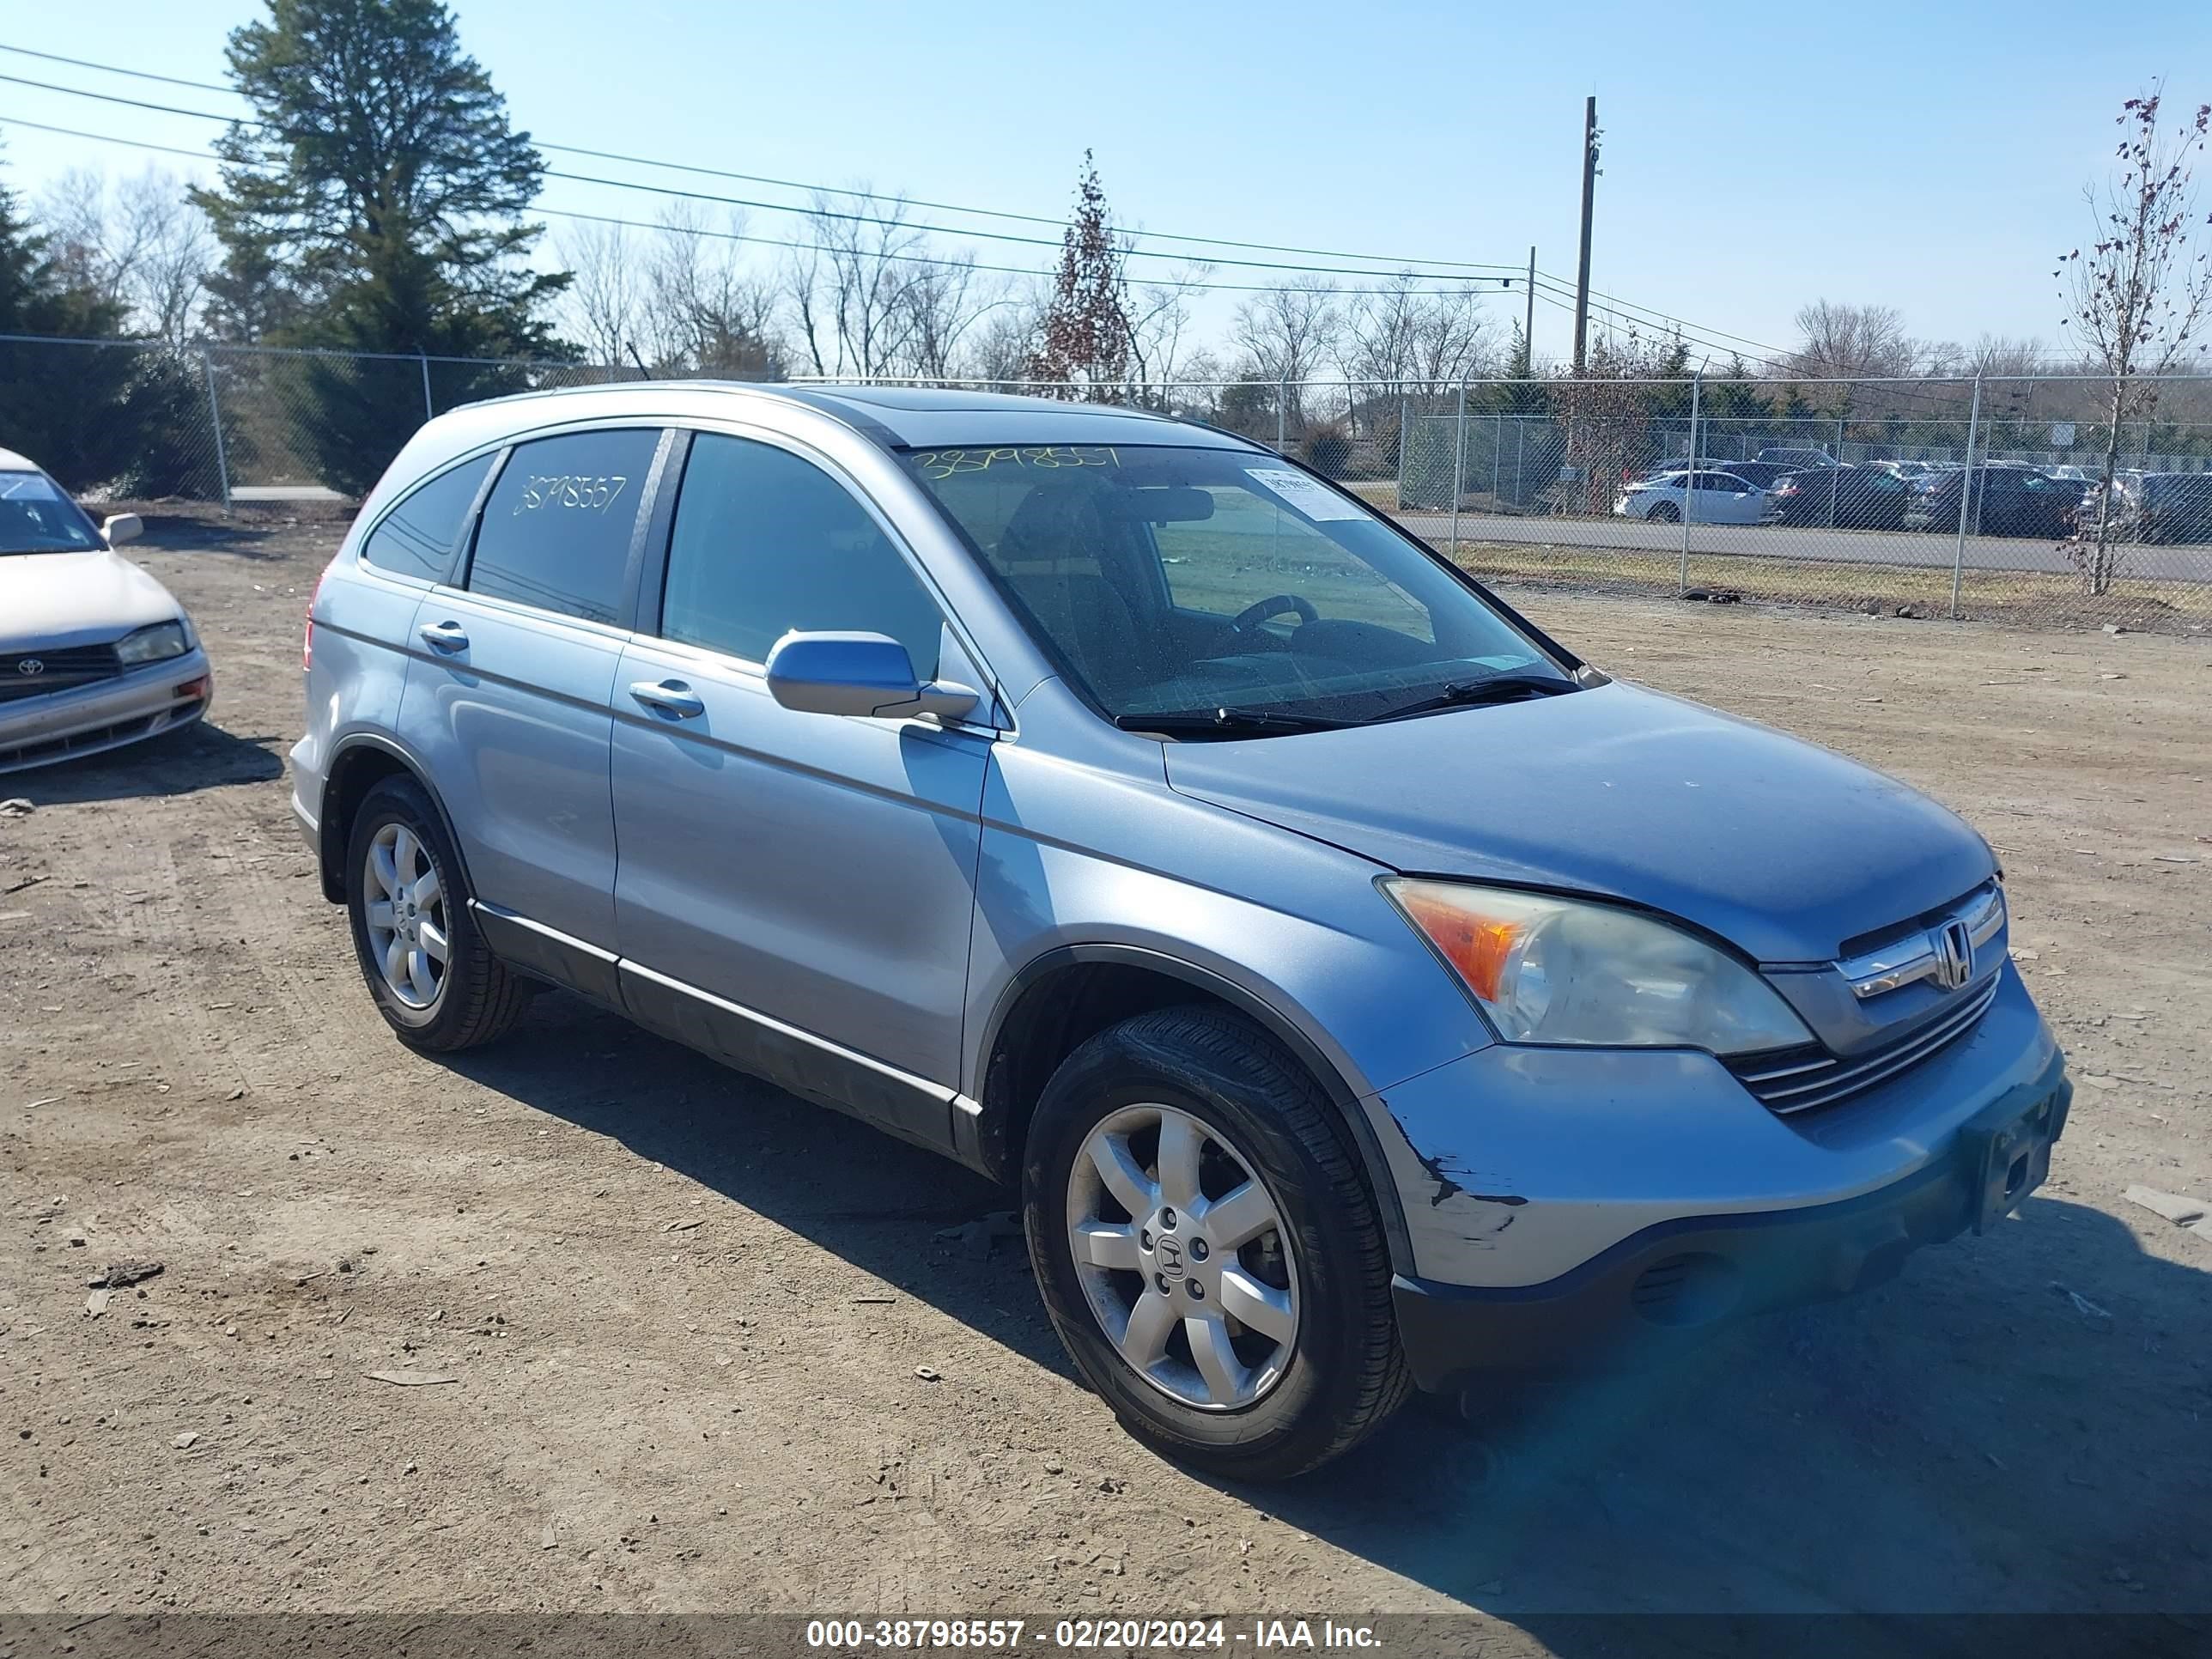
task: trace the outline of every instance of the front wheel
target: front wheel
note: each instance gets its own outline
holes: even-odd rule
[[[1410,1386],[1395,1331],[1387,1243],[1353,1152],[1318,1085],[1261,1031],[1224,1011],[1188,1006],[1145,1013],[1093,1036],[1066,1060],[1046,1086],[1030,1128],[1024,1168],[1024,1225],[1036,1278],[1049,1315],[1076,1365],[1133,1434],[1166,1455],[1231,1479],[1280,1480],[1307,1471],[1348,1449],[1391,1414]]]

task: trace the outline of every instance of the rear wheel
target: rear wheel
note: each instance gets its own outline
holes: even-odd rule
[[[459,860],[440,818],[421,787],[410,779],[390,778],[373,787],[351,825],[347,858],[349,917],[360,966],[380,1012],[403,1042],[422,1050],[444,1053],[494,1041],[509,1030],[528,1003],[528,985],[490,953],[476,927]]]
[[[1671,502],[1662,501],[1653,505],[1646,515],[1648,520],[1654,522],[1678,522],[1681,516],[1680,509]]]
[[[1030,1132],[1024,1175],[1024,1225],[1042,1296],[1072,1358],[1131,1432],[1164,1454],[1232,1479],[1276,1480],[1299,1474],[1346,1451],[1388,1417],[1408,1391],[1389,1299],[1390,1266],[1376,1208],[1332,1108],[1311,1079],[1259,1030],[1223,1011],[1193,1007],[1146,1013],[1094,1036],[1066,1061],[1045,1089]]]

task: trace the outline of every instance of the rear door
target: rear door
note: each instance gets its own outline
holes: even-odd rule
[[[659,427],[600,427],[529,440],[511,449],[485,499],[463,568],[454,581],[433,587],[417,613],[400,731],[427,767],[445,802],[495,948],[601,995],[613,996],[615,836],[610,778],[611,693],[628,633],[642,518],[666,435]]]
[[[1763,493],[1753,489],[1747,481],[1730,474],[1707,471],[1695,474],[1695,500],[1691,510],[1696,522],[1729,525],[1757,522],[1760,516],[1764,501]]]
[[[790,629],[878,631],[905,644],[919,677],[983,681],[944,623],[944,611],[882,516],[822,459],[763,439],[701,432],[690,436],[660,581],[651,584],[614,688],[613,792],[623,855],[615,890],[624,995],[636,1016],[799,1091],[851,1108],[931,1146],[947,1145],[957,1087],[983,784],[994,736],[990,729],[793,712],[774,701],[763,667],[774,642]]]

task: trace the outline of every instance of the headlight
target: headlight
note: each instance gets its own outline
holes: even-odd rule
[[[1748,968],[1679,928],[1621,908],[1453,882],[1391,878],[1380,884],[1393,902],[1454,969],[1507,1042],[1628,1047],[1693,1047],[1723,1054],[1797,1046],[1812,1041],[1811,1033],[1778,994]]]
[[[191,648],[189,633],[182,618],[142,628],[120,640],[116,646],[118,659],[125,667],[160,661],[183,655]]]

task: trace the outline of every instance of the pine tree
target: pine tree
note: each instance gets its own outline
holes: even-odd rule
[[[205,428],[173,354],[124,340],[124,307],[71,276],[4,185],[0,185],[0,335],[46,336],[82,343],[0,341],[0,446],[25,453],[73,490],[104,486],[118,495],[203,493],[213,478],[200,477],[193,439]]]
[[[1028,379],[1073,383],[1095,401],[1109,401],[1121,395],[1130,364],[1130,328],[1125,254],[1116,241],[1092,153],[1086,149],[1077,186],[1075,213],[1064,234],[1062,254],[1039,346],[1025,368]]]
[[[523,261],[544,228],[521,220],[541,184],[544,163],[477,64],[460,51],[452,13],[437,0],[269,0],[269,19],[235,29],[227,50],[232,79],[257,118],[234,124],[215,146],[222,161],[221,188],[194,191],[226,253],[224,268],[210,283],[211,320],[221,331],[289,344],[448,357],[561,356],[546,309],[569,277],[530,271]],[[419,365],[310,360],[301,374],[321,475],[342,489],[365,489],[425,414]],[[507,390],[509,377],[495,368],[437,365],[441,404]]]

